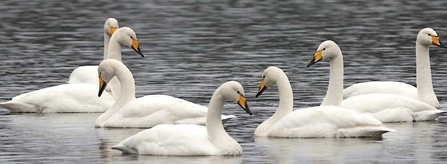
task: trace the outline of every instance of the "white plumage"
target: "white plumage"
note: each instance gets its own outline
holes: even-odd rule
[[[394,130],[384,127],[382,123],[376,119],[368,115],[349,110],[335,106],[323,106],[298,109],[293,112],[293,95],[289,80],[284,72],[277,67],[271,66],[264,71],[258,96],[264,92],[267,87],[277,84],[280,98],[280,102],[277,110],[274,115],[259,125],[255,131],[255,136],[262,137],[283,137],[298,138],[331,137],[380,137],[384,133],[389,132]]]
[[[122,92],[113,106],[103,114],[99,116],[95,123],[95,127],[134,127],[143,128],[152,127],[159,124],[172,124],[176,123],[199,124],[205,124],[205,119],[207,112],[207,107],[177,98],[165,95],[150,95],[139,98],[135,98],[135,86],[132,74],[128,68],[122,63],[113,59],[108,59],[101,62],[98,72],[104,80],[106,85],[112,77],[116,77],[120,83]],[[228,116],[222,116],[222,121],[225,122],[234,116],[230,115]]]
[[[428,104],[408,97],[389,93],[373,93],[354,96],[343,100],[342,94],[343,88],[343,58],[341,50],[335,42],[331,41],[326,41],[321,43],[314,58],[309,65],[309,66],[323,59],[330,59],[330,74],[328,91],[321,105],[328,105],[341,106],[341,107],[370,115],[383,122],[395,122],[418,121],[427,121],[434,120],[443,112]],[[379,86],[379,83],[375,83],[374,86]]]
[[[209,104],[209,110],[206,119],[206,127],[197,125],[158,125],[150,129],[145,130],[134,135],[122,141],[111,148],[122,151],[124,153],[130,153],[150,155],[171,155],[180,156],[203,155],[242,155],[242,149],[238,142],[228,135],[224,129],[220,119],[224,102],[227,99],[237,103],[250,114],[244,95],[244,91],[242,86],[237,82],[231,81],[221,85],[214,93]]]
[[[380,81],[376,81],[360,83],[355,84],[343,90],[344,98],[347,98],[359,95],[371,93],[388,93],[395,94],[408,97],[420,101],[424,102],[433,106],[437,108],[439,107],[439,102],[437,98],[433,89],[430,65],[429,52],[429,45],[435,45],[440,47],[447,48],[439,39],[438,35],[433,29],[429,28],[424,28],[418,33],[416,43],[416,70],[417,88],[411,85],[404,83],[400,82]]]

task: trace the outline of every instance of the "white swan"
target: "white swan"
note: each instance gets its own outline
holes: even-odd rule
[[[124,127],[143,128],[152,127],[159,124],[186,123],[189,124],[205,124],[205,117],[208,109],[204,106],[180,99],[165,95],[150,95],[139,98],[135,98],[135,88],[134,79],[131,72],[123,63],[113,59],[108,59],[101,62],[98,70],[100,78],[100,90],[99,95],[101,95],[108,82],[114,77],[118,79],[121,85],[121,90],[125,91],[120,94],[115,104],[111,108],[101,115],[98,118],[95,122],[95,127]],[[235,116],[229,115],[231,116],[222,116],[223,123]]]
[[[447,48],[439,39],[438,35],[433,29],[429,28],[424,28],[418,33],[416,41],[416,70],[417,88],[409,84],[404,83],[400,82],[382,81],[376,81],[360,83],[355,84],[343,90],[344,98],[348,98],[354,96],[371,93],[389,93],[396,94],[409,97],[429,104],[439,109],[439,102],[437,98],[433,89],[431,73],[430,65],[429,52],[429,45],[435,45],[440,47]]]
[[[104,59],[113,59],[121,61],[121,45],[130,47],[143,57],[144,57],[139,47],[137,39],[136,34],[131,28],[127,27],[116,29],[118,26],[118,22],[113,18],[109,18],[106,22],[104,26]],[[98,73],[97,75],[98,66],[83,66],[79,67],[72,72],[69,79],[69,84],[80,83],[89,83],[94,85],[98,85]],[[115,78],[108,86],[107,91],[111,94],[117,99],[120,91],[119,90],[120,87],[118,82]]]
[[[277,84],[280,100],[277,110],[273,115],[258,126],[255,131],[255,136],[260,137],[277,137],[300,138],[314,138],[337,137],[380,137],[384,133],[395,130],[384,127],[382,123],[376,119],[368,115],[345,109],[335,106],[323,106],[300,109],[293,111],[293,92],[289,81],[285,73],[277,67],[271,66],[264,71],[262,80],[260,86],[259,91],[256,96],[257,97],[263,93],[267,88],[275,84]]]
[[[216,90],[211,98],[209,105],[209,110],[206,117],[206,127],[197,125],[158,125],[150,129],[145,130],[134,135],[122,141],[111,148],[122,151],[124,153],[130,153],[150,155],[171,155],[180,156],[203,155],[242,155],[242,149],[238,142],[226,133],[221,121],[221,116],[224,103],[226,99],[228,99],[239,104],[247,113],[252,114],[247,105],[242,85],[235,81],[231,81],[223,84]]]
[[[329,105],[340,106],[344,108],[354,110],[361,113],[365,113],[375,117],[382,122],[395,122],[418,121],[423,121],[434,120],[443,112],[428,104],[417,100],[396,94],[384,93],[374,93],[354,96],[344,100],[342,95],[343,87],[343,58],[342,53],[339,47],[335,42],[328,40],[320,44],[314,57],[308,65],[308,67],[324,59],[330,59],[330,74],[328,91],[321,105]]]
[[[63,84],[51,87],[50,87],[27,93],[14,97],[12,100],[5,102],[0,103],[0,107],[1,106],[8,109],[12,113],[45,113],[66,112],[70,113],[75,112],[103,112],[113,105],[114,99],[111,95],[107,93],[98,98],[97,93],[97,85],[87,84]]]
[[[73,70],[69,77],[69,79],[68,83],[70,84],[83,83],[87,83],[95,85],[98,85],[97,77],[98,79],[97,72],[98,67],[97,65],[95,66],[81,66]],[[104,55],[104,59],[107,59],[107,53],[110,39],[114,32],[119,28],[118,21],[114,18],[108,18],[105,23],[104,26]]]

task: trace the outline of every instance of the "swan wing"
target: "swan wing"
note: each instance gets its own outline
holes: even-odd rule
[[[368,115],[359,113],[334,106],[318,106],[320,107],[315,107],[300,109],[294,111],[284,117],[275,124],[272,127],[269,131],[269,136],[282,137],[297,137],[301,138],[314,137],[380,137],[382,134],[394,130],[383,127],[382,123],[376,119]]]
[[[371,81],[373,82],[368,82],[358,83],[351,86],[343,90],[343,95],[344,99],[355,96],[364,94],[375,93],[386,93],[395,94],[399,95],[404,96],[418,100],[420,100],[418,95],[417,88],[409,84],[404,83],[400,82],[384,81]]]
[[[204,126],[192,125],[159,125],[150,129],[144,130],[122,141],[118,144],[112,147],[112,149],[120,150],[124,153],[130,153],[152,155],[214,155],[218,152],[216,148],[208,139],[206,128]]]
[[[11,101],[0,103],[0,106],[4,107],[8,109],[12,112],[36,112],[41,113],[64,112],[103,112],[109,108],[114,102],[114,98],[107,94],[98,97],[97,94],[98,90],[97,86],[89,84],[63,84],[38,90],[27,93],[14,97]]]
[[[181,99],[170,96],[164,95],[150,95],[135,99],[129,102],[124,106],[104,124],[107,127],[152,127],[159,124],[194,124],[205,125],[206,116],[207,112],[207,107],[197,104]],[[222,120],[227,120],[235,116],[222,116]]]
[[[368,94],[356,96],[343,100],[341,106],[347,109],[353,110],[362,113],[367,113],[373,116],[383,122],[395,122],[418,121],[426,120],[429,118],[438,117],[433,115],[433,113],[439,113],[438,116],[443,112],[430,105],[423,102],[419,101],[403,96],[393,94],[383,93],[371,93],[373,94]],[[419,115],[416,117],[419,119],[415,119],[415,115]],[[426,115],[430,113],[430,116]],[[433,120],[437,118],[431,119]]]

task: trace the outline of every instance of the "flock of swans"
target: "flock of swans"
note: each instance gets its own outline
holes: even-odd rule
[[[1,102],[0,106],[8,109],[11,113],[28,112],[44,113],[59,112],[103,112],[97,119],[93,125],[97,128],[113,127],[120,128],[147,128],[111,147],[124,153],[131,153],[151,155],[177,155],[181,156],[198,155],[242,155],[242,149],[238,142],[225,131],[223,124],[236,116],[230,115],[222,115],[223,105],[227,99],[236,103],[251,116],[252,113],[248,107],[243,86],[235,81],[226,82],[216,89],[210,100],[208,107],[184,100],[166,95],[152,95],[136,98],[135,93],[135,83],[132,73],[121,61],[121,50],[122,46],[131,48],[144,58],[139,46],[136,34],[130,27],[119,27],[117,19],[109,18],[104,25],[104,60],[97,66],[84,66],[76,68],[70,75],[68,83],[42,89],[19,95],[6,102]],[[335,42],[328,40],[321,43],[307,67],[323,60],[330,60],[330,79],[326,95],[320,106],[298,109],[294,110],[292,87],[287,76],[280,68],[273,66],[266,68],[263,73],[257,97],[264,93],[268,88],[276,85],[279,95],[279,105],[275,113],[257,127],[254,133],[254,137],[313,138],[369,137],[381,137],[384,133],[396,131],[385,126],[383,122],[433,121],[444,112],[438,109],[439,103],[433,90],[429,59],[429,46],[434,45],[447,48],[440,40],[436,32],[430,28],[424,28],[418,33],[416,43],[417,69],[417,88],[405,83],[393,82],[376,82],[358,83],[343,90],[343,58],[341,49]]]

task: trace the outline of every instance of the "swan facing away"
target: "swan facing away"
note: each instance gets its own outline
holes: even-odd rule
[[[81,66],[73,70],[69,77],[69,79],[68,83],[70,84],[83,83],[87,83],[95,85],[98,85],[97,78],[97,71],[98,67],[97,65],[95,66]],[[109,44],[110,39],[113,34],[119,27],[118,21],[114,18],[108,18],[105,23],[104,26],[104,59],[107,59],[107,52]]]
[[[320,44],[314,57],[308,65],[308,67],[322,60],[326,59],[330,60],[330,74],[328,90],[326,95],[321,105],[328,105],[341,106],[341,107],[370,115],[383,122],[397,122],[420,121],[426,121],[435,120],[443,111],[439,110],[433,106],[418,100],[395,94],[387,93],[377,93],[365,94],[351,97],[344,100],[342,95],[343,87],[343,58],[342,53],[339,47],[335,42],[328,40]]]
[[[435,108],[439,108],[439,102],[437,98],[433,89],[431,73],[430,65],[429,52],[429,45],[435,45],[443,48],[447,48],[447,46],[441,42],[437,34],[433,29],[429,28],[424,28],[418,33],[416,41],[416,70],[417,88],[409,84],[404,83],[400,82],[384,81],[376,81],[360,83],[355,84],[343,90],[344,98],[347,98],[359,95],[371,93],[390,93],[408,97],[424,102],[435,107]]]
[[[204,106],[180,99],[165,95],[150,95],[138,98],[135,98],[135,86],[134,79],[130,71],[122,62],[112,59],[107,59],[100,63],[98,71],[100,84],[100,88],[98,96],[102,95],[105,88],[112,78],[116,77],[121,85],[121,89],[122,91],[115,103],[106,112],[99,116],[95,122],[95,127],[138,128],[145,128],[152,127],[159,124],[173,124],[177,123],[188,124],[200,124],[204,126],[208,109]],[[235,116],[229,115],[231,116],[222,116],[222,121],[225,122]]]
[[[223,84],[215,91],[210,100],[208,112],[206,116],[206,126],[192,125],[172,125],[166,124],[162,125],[158,125],[152,128],[140,132],[122,141],[118,144],[112,147],[112,149],[120,150],[124,153],[129,153],[151,155],[184,156],[201,155],[232,155],[236,156],[242,154],[242,149],[238,142],[231,137],[225,130],[221,121],[221,116],[225,100],[229,99],[231,101],[235,102],[248,113],[252,114],[248,107],[242,85],[235,81],[230,81]]]
[[[382,123],[376,119],[368,115],[359,113],[354,111],[335,106],[323,106],[298,109],[293,111],[293,92],[289,81],[285,73],[278,67],[271,66],[264,70],[259,90],[256,97],[260,96],[268,87],[276,84],[279,92],[280,100],[277,110],[273,115],[258,126],[255,131],[255,136],[260,137],[276,137],[299,138],[333,138],[356,137],[380,137],[385,133],[390,132],[395,130],[384,127]]]

